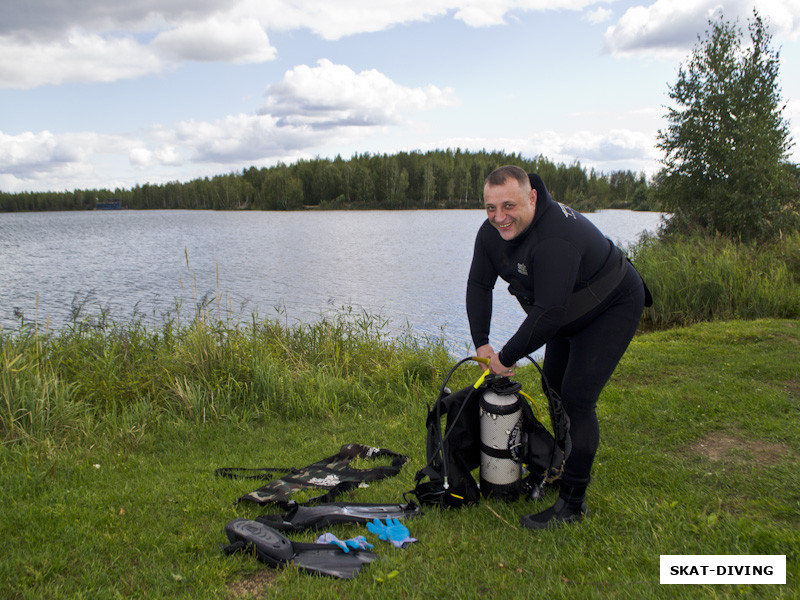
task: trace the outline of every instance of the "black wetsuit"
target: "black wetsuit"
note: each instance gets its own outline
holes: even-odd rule
[[[538,175],[528,175],[537,194],[534,218],[529,228],[513,240],[505,241],[488,220],[479,228],[467,286],[466,305],[473,341],[477,348],[489,342],[493,289],[498,277],[509,283],[509,291],[517,297],[527,314],[523,323],[499,353],[500,363],[509,366],[547,343],[543,368],[549,383],[562,399],[571,423],[570,430],[573,446],[562,480],[567,485],[584,486],[589,482],[592,463],[599,443],[599,427],[595,409],[600,394],[634,335],[644,306],[645,287],[637,272],[616,247],[585,216],[553,200]]]

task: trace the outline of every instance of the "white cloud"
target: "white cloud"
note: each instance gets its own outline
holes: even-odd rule
[[[584,18],[588,21],[593,24],[599,24],[605,22],[609,20],[613,14],[611,10],[604,7],[600,7],[594,10],[590,11],[586,13]]]
[[[454,17],[473,27],[484,27],[504,24],[509,16],[517,12],[532,12],[552,10],[568,10],[579,11],[598,2],[598,0],[495,0],[491,2],[484,0],[457,0],[450,3],[450,9],[454,11]]]
[[[154,153],[150,150],[144,147],[137,147],[131,149],[129,153],[129,160],[132,165],[138,167],[147,167],[155,163]]]
[[[635,6],[627,10],[617,23],[606,30],[605,50],[612,54],[625,57],[640,54],[649,54],[672,60],[682,58],[697,41],[697,36],[707,30],[709,19],[715,19],[721,12],[726,20],[738,20],[744,25],[752,16],[753,3],[749,0],[659,0],[647,6]],[[773,33],[786,36],[796,40],[800,34],[800,3],[795,0],[765,0],[757,4],[758,12],[765,20]]]
[[[306,28],[326,39],[333,40],[360,33],[381,31],[403,23],[425,21],[448,14],[472,27],[482,27],[503,24],[510,13],[518,12],[565,9],[580,10],[599,0],[495,0],[491,2],[484,0],[380,0],[339,0],[335,2],[328,0],[275,0],[271,2],[260,0],[242,0],[235,9],[236,13],[256,16],[268,29],[283,30]]]
[[[130,149],[128,155],[130,164],[135,167],[140,168],[148,168],[154,165],[175,166],[181,166],[186,162],[183,156],[175,146],[162,146],[152,150],[142,146],[138,146]]]
[[[7,173],[18,173],[41,172],[55,169],[62,164],[81,160],[83,154],[78,148],[67,143],[47,130],[39,133],[27,132],[12,136],[0,132],[0,172]]]
[[[634,159],[634,160],[651,159],[655,158],[654,143],[652,135],[637,131],[619,129],[601,133],[583,131],[571,136],[562,142],[560,153],[575,156],[578,160],[596,163],[615,162]]]
[[[49,0],[25,0],[21,1],[8,1],[0,3],[0,35],[23,33],[35,38],[58,36],[63,31],[79,28],[84,30],[105,32],[118,31],[150,31],[166,23],[202,20],[209,15],[226,10],[231,4],[230,0],[138,0],[132,2],[85,0],[72,0],[68,2]]]
[[[276,50],[269,42],[267,31],[308,29],[329,41],[360,33],[381,31],[403,23],[423,21],[449,14],[474,28],[502,24],[508,16],[518,12],[563,9],[580,11],[599,0],[412,0],[258,0],[143,0],[136,2],[99,3],[94,0],[77,0],[67,3],[55,3],[49,0],[0,3],[0,87],[22,89],[65,82],[116,81],[158,72],[184,61],[264,62],[275,58]]]
[[[606,51],[619,56],[628,56],[640,52],[654,54],[670,59],[682,56],[697,41],[697,35],[705,29],[708,21],[719,7],[716,0],[687,1],[677,0],[659,0],[650,6],[636,6],[627,10],[616,25],[610,26],[606,31]]]
[[[323,146],[332,141],[342,145],[360,138],[377,135],[388,127],[401,125],[410,113],[455,104],[457,101],[452,90],[428,86],[424,88],[410,88],[399,85],[375,69],[358,73],[344,65],[338,65],[323,59],[314,67],[300,65],[286,72],[281,81],[268,87],[266,105],[255,115],[246,114],[232,115],[212,123],[191,121],[180,123],[169,137],[171,143],[193,151],[192,160],[200,162],[218,162],[257,161]]]
[[[346,36],[362,33],[382,31],[402,23],[427,20],[434,17],[443,15],[457,3],[452,0],[382,0],[378,2],[374,0],[350,0],[333,2],[329,0],[275,0],[268,2],[261,0],[242,0],[231,9],[235,14],[252,16],[270,30],[291,30],[307,28],[324,39],[336,40]]]
[[[0,87],[24,89],[46,84],[55,85],[67,82],[110,81],[137,77],[147,73],[161,71],[163,62],[149,50],[142,47],[130,36],[109,38],[95,34],[72,30],[65,38],[47,43],[23,43],[17,38],[9,36],[0,38]]]
[[[186,61],[224,61],[232,63],[262,62],[274,59],[276,52],[263,29],[254,19],[212,20],[193,22],[159,33],[150,45],[144,45],[131,35],[89,33],[75,28],[65,36],[41,41],[24,36],[0,36],[0,88],[28,89],[42,85],[56,85],[68,82],[107,82],[134,78],[163,71],[170,66]]]
[[[448,147],[459,148],[475,151],[486,150],[495,150],[509,152],[516,152],[528,157],[543,156],[556,163],[570,164],[579,161],[584,168],[594,168],[601,172],[609,173],[620,169],[646,172],[650,176],[659,168],[659,156],[654,147],[655,134],[625,129],[619,129],[603,133],[592,131],[569,132],[548,130],[536,132],[533,136],[511,138],[452,138],[445,140],[438,140],[422,146],[421,150],[430,150]]]
[[[270,44],[264,28],[256,19],[230,15],[230,3],[219,0],[147,0],[125,3],[99,3],[92,0],[79,0],[68,3],[53,3],[47,0],[0,3],[0,88],[27,89],[43,85],[56,85],[67,82],[109,82],[161,72],[184,61],[264,62],[275,58],[276,50]]]
[[[570,164],[578,160],[584,168],[594,168],[602,172],[610,172],[621,168],[652,173],[657,169],[658,154],[654,148],[654,134],[626,129],[617,129],[606,132],[589,131],[587,130],[575,132],[547,131],[537,134],[529,143],[528,153],[540,154],[555,162]]]
[[[305,139],[299,143],[276,127],[276,119],[269,115],[238,114],[231,115],[213,122],[184,121],[178,124],[173,131],[175,144],[187,150],[193,162],[236,164],[243,161],[252,162],[284,153],[287,148],[302,147],[314,144],[313,140]]]
[[[506,14],[508,11],[508,4],[499,0],[494,2],[466,2],[461,4],[455,11],[454,17],[473,27],[482,27],[499,25],[505,23]]]
[[[599,0],[445,0],[288,0],[138,0],[134,2],[98,2],[94,0],[72,0],[68,2],[55,2],[51,0],[26,0],[0,3],[0,35],[23,32],[53,35],[59,31],[80,27],[86,30],[107,32],[118,30],[152,31],[159,27],[172,28],[183,22],[203,22],[213,15],[254,18],[267,30],[287,30],[307,28],[328,39],[337,39],[347,35],[384,30],[398,24],[429,19],[450,13],[471,26],[484,26],[501,24],[509,13],[564,9],[577,11],[598,3]]]
[[[152,43],[154,49],[176,61],[195,61],[199,62],[228,61],[233,63],[256,62],[265,62],[275,58],[276,50],[270,43],[266,33],[256,20],[247,18],[237,19],[221,19],[216,17],[205,21],[188,23],[159,34]]]
[[[98,134],[86,132],[55,134],[48,131],[37,132],[26,132],[10,135],[0,132],[0,186],[7,191],[37,190],[42,188],[42,182],[46,182],[46,190],[85,188],[92,187],[86,182],[93,181],[108,181],[107,173],[98,173],[98,155],[123,153],[131,142],[123,136]]]
[[[439,89],[435,85],[422,88],[410,88],[399,85],[383,74],[374,69],[356,73],[346,65],[337,65],[326,59],[320,59],[315,67],[300,65],[287,72],[281,81],[268,87],[267,101],[261,112],[279,116],[285,125],[306,126],[316,129],[326,129],[339,126],[371,126],[398,123],[404,113],[458,104],[452,88]]]

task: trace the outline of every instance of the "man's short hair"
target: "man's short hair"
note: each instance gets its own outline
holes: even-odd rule
[[[506,165],[498,168],[491,172],[485,179],[485,185],[495,186],[504,185],[509,178],[516,179],[523,189],[531,185],[528,175],[525,170],[513,165]]]

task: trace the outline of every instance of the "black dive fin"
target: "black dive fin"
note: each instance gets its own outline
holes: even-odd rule
[[[368,550],[351,549],[346,553],[336,544],[297,543],[293,544],[296,553],[291,562],[300,568],[310,573],[320,574],[343,579],[349,579],[355,577],[361,570],[363,566],[378,559],[378,555]]]
[[[420,507],[413,502],[405,504],[330,503],[326,503],[314,506],[306,506],[296,505],[287,512],[282,514],[262,515],[255,518],[259,522],[281,531],[299,531],[308,529],[317,530],[322,529],[334,524],[347,523],[365,524],[376,519],[384,520],[388,518],[392,518],[402,520],[420,515]]]
[[[222,549],[227,555],[239,550],[254,550],[257,558],[264,563],[277,568],[289,564],[294,564],[306,572],[346,579],[354,578],[364,565],[374,561],[379,557],[375,554],[366,550],[351,549],[346,553],[336,544],[295,543],[291,541],[274,529],[262,523],[246,519],[234,519],[225,525],[225,532],[231,544]]]

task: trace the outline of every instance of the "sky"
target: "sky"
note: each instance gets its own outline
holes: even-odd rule
[[[655,146],[658,130],[664,127],[669,87],[712,19],[721,13],[745,29],[755,7],[768,25],[781,58],[781,92],[794,141],[800,139],[800,0],[196,0],[4,0],[0,5],[0,192],[117,188],[189,180],[311,158],[450,149],[514,152],[609,173],[620,169],[655,174],[661,157]],[[793,147],[791,159],[800,163],[800,147]]]

